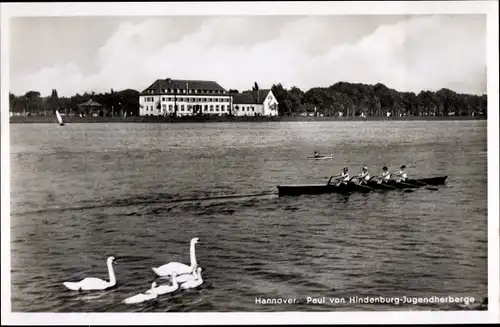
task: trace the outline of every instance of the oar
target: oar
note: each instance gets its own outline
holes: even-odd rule
[[[396,180],[392,180],[400,184],[405,185],[412,186],[412,188],[406,188],[402,189],[403,193],[409,193],[414,192],[415,188],[415,186],[410,184],[407,184],[403,182],[397,182]],[[390,186],[393,187],[394,189],[398,189],[396,187]],[[392,179],[392,174],[391,177]],[[386,185],[389,186],[391,185]]]
[[[414,188],[418,187],[418,185],[414,185],[402,182],[397,182],[400,184]],[[424,189],[430,190],[437,191],[438,189],[439,188],[427,187]],[[420,183],[421,186],[425,186],[426,184],[428,187],[428,184],[422,182],[416,181],[412,181],[415,182]],[[408,189],[404,189],[404,192],[407,192]]]
[[[382,183],[384,182],[377,184],[379,185],[386,188],[391,189],[397,189],[397,188],[391,185],[389,185],[386,183]]]
[[[328,181],[327,184],[327,186],[330,185],[331,180],[335,177],[337,178],[341,176],[337,175],[333,175],[335,176],[331,176]],[[327,178],[329,177],[324,177]]]
[[[425,189],[430,190],[436,191],[439,190],[438,188],[434,187],[430,187],[430,185],[426,183],[416,180],[412,180],[412,182],[417,183],[423,186],[426,186]]]
[[[377,189],[367,186],[368,185],[354,184],[358,187],[364,188],[370,190],[377,190]],[[353,176],[349,181],[349,184],[354,178],[359,179],[359,177],[357,176]],[[370,181],[372,178],[374,177],[370,178]]]
[[[342,178],[342,175],[334,175],[330,177],[329,177],[329,182],[328,180],[327,185],[330,185],[331,180],[335,178],[336,179]],[[351,181],[355,176],[351,178],[348,182],[352,182]],[[326,177],[323,178],[328,178],[328,176]]]
[[[398,182],[399,184],[413,188],[419,187],[418,186],[402,182]]]

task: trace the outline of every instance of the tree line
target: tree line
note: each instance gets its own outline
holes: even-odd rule
[[[66,114],[76,114],[80,113],[80,109],[78,105],[91,100],[95,101],[101,104],[103,108],[98,114],[102,116],[114,116],[126,114],[129,115],[138,115],[139,111],[139,98],[140,92],[130,89],[128,89],[116,92],[112,89],[108,92],[103,93],[87,92],[69,97],[58,97],[57,90],[53,89],[50,96],[44,97],[37,91],[30,91],[21,96],[17,96],[11,93],[9,95],[10,110],[14,113],[29,115],[53,115],[56,109]]]
[[[280,84],[274,84],[271,89],[279,103],[278,107],[279,115],[284,116],[292,116],[304,114],[311,114],[327,116],[357,116],[361,115],[370,116],[386,116],[388,112],[393,116],[446,116],[450,115],[465,116],[487,115],[487,95],[460,94],[445,88],[435,92],[426,90],[416,94],[412,92],[399,92],[380,83],[373,85],[358,83],[339,82],[328,87],[314,87],[305,92],[296,86],[286,89]],[[9,99],[11,112],[32,115],[53,115],[56,109],[66,113],[79,113],[78,105],[91,99],[103,105],[104,109],[99,114],[107,116],[121,115],[125,112],[129,115],[139,115],[139,91],[129,89],[116,92],[112,89],[105,93],[89,93],[79,94],[69,97],[58,97],[57,90],[53,89],[50,96],[41,97],[40,92],[30,91],[23,95],[17,96],[11,93]],[[239,93],[238,90],[230,89],[229,94]],[[256,82],[251,89],[258,90],[259,86]]]
[[[274,84],[271,89],[279,103],[279,114],[288,116],[306,113],[314,113],[326,116],[357,116],[361,115],[370,116],[386,116],[388,112],[393,116],[439,116],[458,115],[463,116],[486,115],[487,111],[487,95],[460,94],[445,88],[435,92],[431,91],[421,91],[418,95],[413,92],[399,92],[380,83],[373,85],[358,83],[339,82],[328,87],[314,87],[305,92],[294,86],[287,90],[280,84]]]

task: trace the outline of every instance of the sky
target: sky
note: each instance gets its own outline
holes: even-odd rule
[[[56,88],[60,97],[87,92],[108,92],[131,88],[142,91],[159,78],[213,80],[225,88],[243,90],[250,89],[256,81],[261,88],[268,88],[277,82],[286,87],[296,86],[305,91],[313,87],[326,87],[340,81],[371,84],[381,83],[400,91],[438,90],[446,87],[457,92],[479,94],[486,93],[486,15],[461,14],[457,15],[384,15],[294,16],[146,16],[15,17],[10,22],[10,91],[19,96],[31,90],[41,91],[42,96],[50,95],[52,89]]]

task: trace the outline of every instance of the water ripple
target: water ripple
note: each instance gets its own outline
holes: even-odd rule
[[[385,122],[345,123],[293,123],[168,125],[128,124],[77,124],[65,130],[42,124],[12,125],[11,203],[12,311],[35,312],[175,312],[385,310],[467,310],[471,308],[450,304],[391,305],[358,303],[341,306],[305,304],[305,297],[398,296],[472,296],[479,302],[487,295],[487,226],[486,123],[479,121],[463,121],[455,123],[409,122]],[[335,194],[282,198],[276,197],[276,184],[321,183],[347,165],[354,171],[368,162],[373,170],[385,165],[395,168],[404,162],[414,176],[449,175],[448,184],[437,191],[421,189],[408,193],[398,191],[344,195]],[[121,303],[125,298],[146,290],[156,278],[151,268],[172,261],[189,263],[189,240],[192,236],[201,238],[195,252],[205,281],[200,289],[177,292],[143,304],[128,305]],[[119,285],[108,291],[85,294],[66,290],[61,282],[91,277],[108,278],[105,260],[110,255],[117,257],[116,274]],[[254,300],[258,298],[296,298],[302,301],[294,305],[257,305]],[[315,163],[304,159],[314,150],[335,154],[334,159]]]

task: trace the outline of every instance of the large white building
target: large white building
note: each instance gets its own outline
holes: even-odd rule
[[[278,115],[278,103],[273,93],[269,90],[247,91],[232,95],[221,86],[214,81],[184,80],[175,80],[169,78],[165,79],[158,79],[141,93],[139,97],[139,116],[166,116],[170,115],[183,116],[189,116],[201,114],[216,115],[259,116],[274,116]]]
[[[182,80],[175,80],[168,78],[163,80],[158,79],[141,93],[139,100],[139,112],[140,116],[160,116],[171,115],[184,116],[200,114],[211,114],[216,115],[229,114],[232,99],[228,92],[216,82],[212,81]]]
[[[255,90],[253,91],[246,91],[233,95],[233,104],[232,109],[235,116],[278,116],[278,102],[271,90]]]

